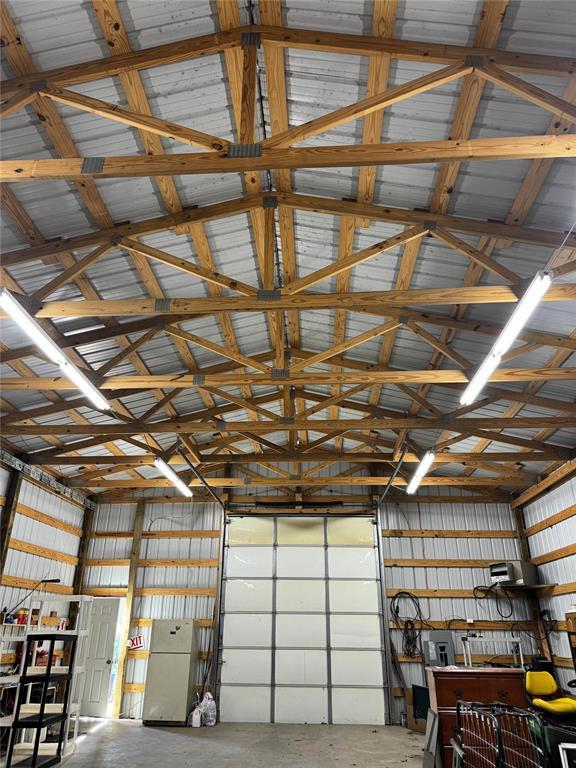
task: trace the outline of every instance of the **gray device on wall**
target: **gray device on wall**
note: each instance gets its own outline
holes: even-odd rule
[[[451,666],[455,664],[455,651],[453,638],[451,631],[439,630],[433,630],[429,632],[429,639],[423,641],[424,660],[427,666]]]

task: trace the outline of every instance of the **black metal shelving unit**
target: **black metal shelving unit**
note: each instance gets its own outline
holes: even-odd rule
[[[61,762],[70,697],[70,691],[76,651],[77,635],[60,632],[34,632],[26,637],[24,665],[19,685],[7,756],[6,768],[11,768],[18,732],[25,729],[35,730],[32,755],[17,762],[17,768],[46,768]],[[55,754],[39,754],[42,729],[60,723],[59,734]],[[46,672],[29,674],[29,670],[37,642],[48,642],[48,650]],[[65,684],[62,697],[62,712],[46,712],[47,699],[49,687],[56,682]],[[20,711],[25,704],[29,685],[40,685],[39,709],[37,713],[25,714]],[[53,670],[58,668],[53,666],[56,643],[68,643],[68,672],[62,673]]]

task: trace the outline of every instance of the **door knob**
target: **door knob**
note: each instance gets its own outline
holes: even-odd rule
[[[106,664],[110,665],[112,663],[111,659],[107,659],[106,662]]]

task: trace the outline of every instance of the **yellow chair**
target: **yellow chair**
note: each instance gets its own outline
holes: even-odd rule
[[[527,671],[525,679],[525,685],[526,691],[531,701],[532,706],[541,711],[559,718],[569,718],[576,717],[576,699],[561,695],[561,692],[554,678],[549,672],[543,671]]]

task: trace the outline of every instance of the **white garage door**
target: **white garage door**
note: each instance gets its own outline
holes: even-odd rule
[[[337,724],[352,723],[383,724],[385,720],[385,665],[377,536],[373,518],[279,517],[231,517],[227,526],[220,622],[219,708],[222,722],[331,723]]]

